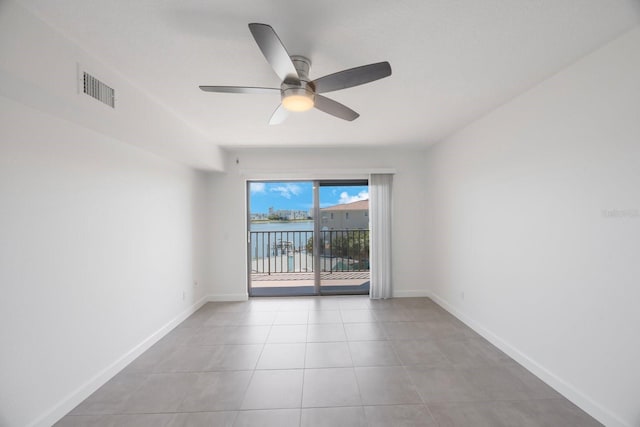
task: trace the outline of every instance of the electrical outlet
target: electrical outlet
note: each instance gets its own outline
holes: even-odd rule
[[[182,300],[185,301],[186,299],[186,291],[183,291],[182,296]]]
[[[465,298],[465,294],[463,290],[461,293],[460,291],[460,297],[462,301],[463,299],[463,302]]]
[[[193,288],[198,287],[198,281],[194,280],[193,283],[193,287],[195,287]]]

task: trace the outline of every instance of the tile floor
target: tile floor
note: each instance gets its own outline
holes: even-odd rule
[[[601,425],[427,298],[414,298],[373,301],[365,297],[348,297],[261,298],[245,302],[209,303],[185,321],[62,419],[56,426],[165,426],[332,426],[488,426],[541,426],[584,427]]]

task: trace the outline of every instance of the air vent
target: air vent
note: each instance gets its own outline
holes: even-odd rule
[[[115,109],[115,94],[114,89],[105,84],[96,78],[85,72],[83,74],[83,92],[101,102]]]

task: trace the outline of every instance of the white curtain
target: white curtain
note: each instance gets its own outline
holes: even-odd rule
[[[392,194],[392,174],[371,174],[369,179],[370,219],[370,299],[392,298],[391,273],[391,228]]]

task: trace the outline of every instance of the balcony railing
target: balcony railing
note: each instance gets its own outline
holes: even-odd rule
[[[265,274],[314,272],[316,257],[313,251],[313,231],[250,231],[250,240],[252,272]],[[319,233],[320,244],[318,254],[321,272],[369,272],[369,230],[326,230]]]

